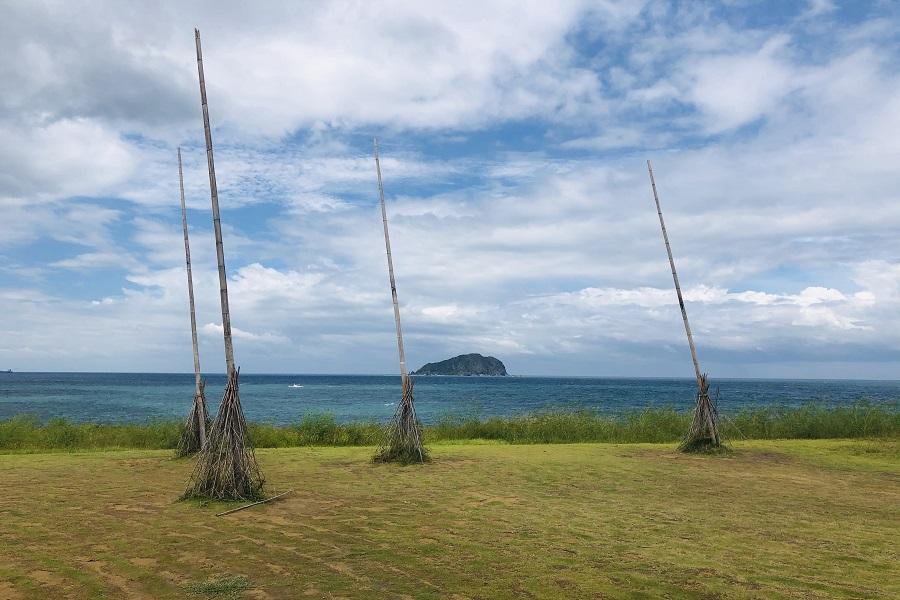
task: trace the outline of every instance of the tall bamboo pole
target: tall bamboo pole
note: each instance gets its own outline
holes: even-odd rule
[[[258,465],[248,433],[239,395],[239,370],[235,368],[227,290],[227,285],[211,136],[199,30],[195,29],[196,50],[206,145],[216,245],[227,372],[228,377],[226,387],[216,417],[209,430],[207,444],[201,453],[184,496],[186,498],[210,498],[220,500],[254,500],[263,497],[264,479]]]
[[[227,283],[218,200],[213,151],[205,82],[202,58],[201,43],[199,30],[195,28],[195,39],[205,137],[214,227],[220,289],[220,300],[222,315],[227,374],[229,379],[234,370],[234,358],[227,288]]]
[[[677,296],[690,349],[696,376],[698,387],[703,391],[702,377],[694,341],[685,306],[672,252],[663,217],[652,167],[650,160],[647,160],[647,164],[653,192],[661,228],[668,256]]]
[[[651,163],[648,159],[647,165],[662,233],[666,248],[691,354],[698,386],[697,399],[690,429],[681,445],[681,449],[685,451],[692,451],[705,448],[720,448],[721,440],[718,430],[718,419],[716,406],[711,400],[708,393],[709,386],[706,375],[701,372],[695,345],[686,310],[671,248],[661,208]]]
[[[373,138],[380,202],[389,274],[393,305],[400,365],[401,377],[404,382],[408,377],[408,372],[405,359],[405,354],[402,336],[400,316],[392,257],[385,203],[384,194],[378,149],[377,138]]]
[[[195,398],[203,398],[201,371],[199,355],[194,293],[193,289],[191,260],[186,212],[183,172],[181,150],[179,146],[177,154],[178,158],[180,200],[185,251],[187,280],[189,299],[193,357],[195,376]],[[199,435],[201,448],[206,444],[206,422],[204,409],[201,418],[198,418]]]
[[[412,381],[408,374],[403,343],[399,308],[390,242],[377,139],[373,138],[375,159],[386,252],[394,313],[401,375],[401,397],[392,423],[388,429],[387,444],[376,454],[375,461],[426,462],[426,452],[422,445],[420,426],[415,412]]]

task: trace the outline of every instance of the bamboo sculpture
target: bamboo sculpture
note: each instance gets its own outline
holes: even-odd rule
[[[202,449],[206,442],[206,430],[209,423],[208,411],[205,400],[204,383],[201,377],[193,286],[188,227],[187,223],[181,150],[179,147],[177,154],[178,160],[180,200],[186,263],[187,283],[189,300],[195,382],[195,390],[193,404],[176,450],[176,456],[181,457],[193,454]]]
[[[701,372],[695,345],[686,310],[670,244],[662,213],[651,163],[648,159],[647,163],[650,180],[663,237],[667,252],[684,326],[690,349],[698,387],[696,405],[690,430],[679,447],[685,451],[693,451],[719,447],[721,443],[718,427],[718,419],[717,406],[710,398],[707,374]]]
[[[239,370],[235,368],[227,290],[227,285],[214,164],[213,150],[209,118],[199,30],[195,29],[195,40],[208,166],[220,288],[220,295],[227,374],[227,383],[222,401],[215,419],[210,429],[206,445],[201,452],[184,497],[226,500],[256,500],[262,497],[263,478],[247,433],[247,428],[239,397]]]
[[[428,459],[427,452],[422,443],[421,425],[416,416],[413,395],[413,383],[408,373],[402,336],[400,316],[392,258],[377,140],[374,138],[374,152],[387,259],[396,330],[401,378],[401,398],[392,421],[387,428],[385,438],[375,457],[376,462],[399,462],[403,463],[424,462]]]

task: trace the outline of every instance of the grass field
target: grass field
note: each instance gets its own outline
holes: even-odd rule
[[[257,452],[271,493],[295,489],[286,499],[224,517],[213,516],[225,506],[177,502],[193,462],[173,459],[166,450],[0,455],[0,598],[641,598],[897,598],[900,594],[897,532],[900,528],[900,443],[896,438],[875,440],[759,441],[737,443],[729,456],[695,456],[676,453],[673,445],[613,444],[526,445],[480,443],[432,445],[434,463],[423,466],[372,465],[372,447],[265,449]]]

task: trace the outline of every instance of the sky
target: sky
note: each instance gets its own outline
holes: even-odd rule
[[[0,2],[0,366],[25,371],[189,371],[193,369],[175,150],[182,147],[203,370],[223,373],[225,366],[193,28],[201,31],[220,198],[236,360],[245,373],[397,373],[397,354],[372,148],[378,136],[407,358],[411,367],[472,351],[499,357],[515,375],[691,377],[692,368],[647,174],[646,159],[653,167],[702,367],[714,377],[899,378],[900,356],[900,3],[892,1],[703,1],[254,2],[47,2]]]

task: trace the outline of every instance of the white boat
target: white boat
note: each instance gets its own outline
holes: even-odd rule
[[[295,384],[291,384],[287,387],[294,388],[302,388],[305,386],[301,385]]]

